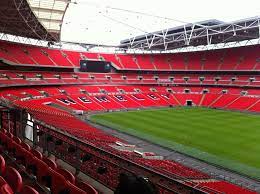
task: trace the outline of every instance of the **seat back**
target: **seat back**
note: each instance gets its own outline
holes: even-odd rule
[[[75,176],[69,171],[65,169],[59,168],[58,167],[57,172],[64,176],[65,179],[73,184],[75,184]]]
[[[48,176],[49,170],[49,168],[47,164],[41,160],[37,158],[34,157],[32,163],[32,164],[36,166],[36,173],[37,181],[39,181],[41,183],[45,182],[43,180],[44,177]]]
[[[20,192],[22,188],[23,183],[22,178],[20,174],[17,170],[12,167],[7,167],[6,170],[5,179],[7,182],[11,187],[14,192]]]
[[[3,143],[3,141],[5,138],[5,132],[4,134],[1,130],[0,132],[0,142]]]
[[[47,165],[53,169],[57,169],[57,165],[56,162],[48,158],[44,157],[43,160]]]
[[[13,138],[13,134],[9,132],[6,133],[8,137]]]
[[[13,139],[16,143],[21,144],[22,140],[21,142],[21,139],[15,136],[14,135]]]
[[[22,146],[18,145],[16,147],[15,145],[16,154],[15,152],[16,162],[19,164],[21,164],[25,166],[26,160],[26,152],[27,152]]]
[[[2,132],[0,132],[0,135],[1,143],[4,147],[5,145],[6,147],[7,143],[8,138],[6,134]]]
[[[33,155],[39,159],[42,159],[43,157],[42,153],[37,150],[33,149],[32,148],[31,152]]]
[[[22,189],[22,190],[20,194],[38,194],[40,193],[33,188],[29,186],[25,185]]]
[[[24,142],[21,142],[21,146],[28,151],[32,150],[31,149],[30,145]]]
[[[4,160],[3,156],[0,155],[0,175],[4,175],[5,173],[6,167],[5,158]]]
[[[6,184],[0,187],[0,193],[3,194],[14,194],[13,190],[11,188],[8,184]]]
[[[51,188],[52,194],[59,194],[67,190],[67,182],[64,177],[53,169],[51,168],[49,168],[50,175],[51,179]]]
[[[24,152],[23,152],[25,160],[25,164],[23,165],[27,166],[31,164],[34,157],[34,156],[31,152],[24,149]]]
[[[11,188],[4,179],[3,177],[0,177],[0,193],[3,194],[13,194],[13,192]]]
[[[17,144],[12,138],[8,137],[7,138],[7,147],[8,153],[9,151],[11,155],[12,154],[14,153],[15,145],[17,145]]]
[[[68,190],[69,192],[67,193],[72,194],[89,194],[89,193],[81,189],[75,185],[68,181],[67,182]]]
[[[89,184],[85,182],[80,181],[75,184],[81,189],[85,191],[86,191],[87,194],[98,194],[98,192],[94,187]]]

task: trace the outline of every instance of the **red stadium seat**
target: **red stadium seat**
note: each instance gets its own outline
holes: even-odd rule
[[[94,187],[93,187],[89,184],[85,182],[80,181],[75,184],[81,189],[85,191],[86,191],[87,194],[98,194],[98,193]]]
[[[13,138],[13,134],[9,132],[6,133],[9,138]]]
[[[31,152],[33,155],[39,159],[42,159],[43,157],[42,153],[37,150],[33,149],[32,148]]]
[[[13,194],[14,193],[12,189],[11,188],[4,179],[4,178],[0,176],[0,193],[3,194]]]
[[[186,106],[188,101],[192,101],[192,106],[197,106],[260,113],[260,76],[257,72],[260,70],[259,45],[205,51],[173,53],[143,54],[97,53],[82,51],[71,51],[0,41],[0,65],[4,67],[0,71],[0,99],[16,108],[23,110],[31,115],[33,119],[46,123],[46,127],[41,124],[33,125],[37,132],[34,143],[45,151],[47,146],[47,151],[97,180],[111,189],[115,189],[118,184],[117,178],[121,171],[121,162],[137,164],[132,166],[129,170],[140,174],[144,172],[140,166],[153,170],[144,170],[149,175],[160,174],[189,183],[191,187],[197,188],[209,193],[254,193],[248,190],[224,181],[215,180],[209,175],[178,162],[164,159],[153,159],[153,154],[147,155],[137,154],[132,151],[124,151],[116,149],[118,144],[128,144],[124,140],[111,135],[79,119],[75,114],[148,108],[159,107]],[[28,186],[21,187],[23,181],[17,170],[26,171],[36,176],[38,182],[49,187],[54,194],[67,193],[78,193],[97,194],[97,190],[87,183],[77,181],[75,176],[71,172],[57,167],[56,161],[46,157],[28,144],[22,141],[21,136],[14,136],[15,132],[20,135],[24,127],[11,111],[7,115],[4,110],[1,115],[0,150],[3,156],[8,155],[13,162],[18,166],[16,170],[6,166],[4,158],[0,155],[0,173],[6,180],[0,178],[0,193],[34,194],[39,192]],[[74,68],[78,68],[80,59],[85,59],[111,62],[114,72],[106,73],[74,72]],[[167,185],[167,181],[159,182],[164,187],[159,193],[171,193],[165,187],[171,187],[178,192],[174,184]],[[48,65],[48,69],[41,67]],[[68,67],[64,71],[60,68]],[[85,140],[78,144],[78,140]],[[31,66],[25,68],[25,64]],[[12,65],[12,69],[7,68]],[[50,138],[46,141],[46,136]]]
[[[33,188],[29,186],[25,185],[24,187],[23,185],[22,192],[21,190],[20,194],[38,194],[40,193]]]
[[[21,144],[22,143],[21,139],[15,136],[14,135],[13,139],[17,144]]]
[[[0,155],[0,175],[3,175],[1,176],[5,175],[6,167],[5,158],[4,160],[3,156]]]
[[[69,191],[68,194],[92,194],[87,192],[87,191],[80,188],[71,183],[72,182],[67,181],[67,188],[68,186],[67,191]]]
[[[14,193],[10,186],[8,184],[4,184],[6,185],[1,186],[0,191],[1,194],[13,194]]]
[[[22,147],[28,151],[32,150],[31,149],[30,145],[26,143],[22,142],[21,145]]]
[[[73,184],[75,184],[75,177],[72,173],[65,169],[59,168],[58,167],[56,171],[62,175],[63,175],[65,179]]]
[[[46,163],[41,160],[37,158],[33,158],[33,160],[32,160],[30,168],[33,174],[36,175],[37,179],[37,181],[45,185],[46,183],[46,178],[48,175],[49,171],[49,167]]]
[[[51,180],[51,184],[50,187],[53,194],[59,194],[60,192],[64,192],[67,188],[67,182],[65,178],[60,174],[54,170],[50,168],[49,169],[49,175]]]
[[[22,178],[19,172],[15,169],[11,167],[7,167],[6,169],[6,173],[4,177],[5,177],[6,182],[9,184],[13,191],[18,192],[20,192],[22,189],[23,183]]]
[[[48,166],[55,170],[56,168],[57,170],[57,166],[56,162],[49,158],[44,157],[43,160]]]

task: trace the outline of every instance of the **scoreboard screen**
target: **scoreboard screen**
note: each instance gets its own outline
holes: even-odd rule
[[[102,61],[85,60],[81,60],[80,63],[80,71],[83,72],[90,72],[103,73],[107,73],[111,72],[111,64],[110,62]]]

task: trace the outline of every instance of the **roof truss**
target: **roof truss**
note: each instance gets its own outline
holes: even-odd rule
[[[170,50],[180,48],[191,46],[196,46],[218,44],[223,43],[244,41],[245,40],[260,39],[260,18],[259,17],[255,18],[247,19],[229,23],[224,23],[211,26],[206,26],[199,23],[189,24],[184,25],[176,30],[177,29],[166,29],[136,37],[130,38],[126,40],[121,41],[120,48],[127,49],[155,50],[162,51]]]

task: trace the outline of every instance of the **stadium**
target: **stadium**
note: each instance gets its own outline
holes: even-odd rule
[[[185,22],[146,12],[93,3],[88,4],[86,0],[73,1],[69,0],[0,0],[0,7],[0,194],[168,194],[172,193],[185,194],[253,194],[260,193],[260,45],[260,17],[246,17],[226,22],[210,18],[194,22]],[[71,15],[81,22],[86,19],[83,36],[77,33],[67,15]],[[155,23],[147,30],[143,29],[147,23],[138,20],[145,18]],[[107,35],[98,36],[100,28],[108,25]],[[116,38],[117,44],[111,42],[107,44],[101,41],[102,37],[107,39]],[[72,10],[75,6],[87,10],[84,15]],[[131,25],[131,19],[123,17],[136,17],[140,26]],[[96,19],[100,17],[104,23],[97,22],[88,16],[93,12]],[[122,36],[112,32],[126,29]],[[93,24],[93,37],[87,34]],[[61,32],[73,38],[65,40]],[[122,27],[115,27],[107,21],[119,24]],[[160,21],[176,21],[176,25],[164,22]]]

